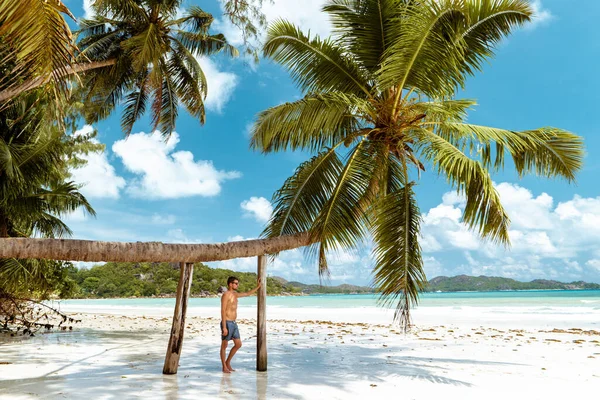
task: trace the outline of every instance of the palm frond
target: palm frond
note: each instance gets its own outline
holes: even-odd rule
[[[347,57],[344,49],[330,39],[321,39],[317,36],[313,38],[301,32],[299,28],[284,20],[278,20],[270,25],[263,50],[264,56],[272,59],[289,70],[292,78],[304,93],[317,92],[338,91],[343,93],[356,95],[364,98],[371,96],[371,89],[368,80],[358,66]]]
[[[362,242],[366,232],[366,227],[364,223],[364,211],[356,206],[367,191],[369,186],[374,169],[372,147],[366,145],[368,140],[364,139],[359,141],[346,157],[344,168],[336,178],[336,181],[330,196],[315,219],[310,231],[311,236],[314,240],[319,242],[319,274],[323,275],[329,273],[325,256],[329,252],[342,249],[347,250],[355,248]]]
[[[206,12],[197,6],[191,6],[183,17],[175,20],[169,21],[166,26],[176,25],[174,26],[184,26],[185,28],[189,28],[191,32],[199,34],[207,35],[209,33],[209,29],[215,18],[210,13]]]
[[[382,56],[390,44],[390,39],[387,37],[390,29],[393,29],[394,21],[393,17],[397,16],[398,1],[382,0],[369,0],[365,1],[347,0],[328,0],[322,10],[329,14],[333,29],[333,34],[354,57],[358,63],[372,74],[376,73],[381,61]]]
[[[91,6],[97,15],[109,15],[117,20],[142,21],[146,21],[149,19],[146,11],[143,5],[143,3],[137,0],[95,0]]]
[[[378,202],[373,232],[375,265],[374,270],[374,288],[380,295],[380,301],[385,305],[390,305],[397,301],[394,319],[400,323],[406,332],[409,328],[411,323],[410,316],[410,308],[417,304],[419,292],[423,290],[427,284],[419,242],[421,216],[416,201],[412,183],[394,192],[389,194]]]
[[[324,147],[332,146],[336,143],[347,138],[360,129],[360,123],[355,113],[359,110],[368,112],[370,107],[367,102],[355,96],[348,96],[338,93],[327,93],[325,94],[310,94],[297,101],[276,106],[259,113],[257,120],[252,129],[251,138],[251,147],[266,152],[288,150],[299,150],[319,151]]]
[[[437,168],[439,174],[445,176],[450,184],[466,197],[466,204],[462,219],[471,229],[477,229],[482,238],[487,238],[505,244],[510,244],[508,232],[510,220],[503,207],[490,175],[481,163],[468,157],[459,149],[443,138],[425,129],[416,129],[412,132],[418,140],[420,153]]]
[[[178,31],[177,36],[178,41],[191,51],[194,54],[200,56],[205,55],[205,56],[214,54],[219,52],[223,52],[230,57],[235,57],[239,56],[239,51],[233,46],[229,44],[223,34],[210,35],[206,34]]]
[[[493,46],[516,27],[528,21],[532,14],[529,4],[522,0],[485,0],[474,2],[459,0],[429,0],[426,7],[419,2],[403,2],[396,19],[395,32],[389,35],[392,39],[392,43],[388,49],[381,64],[379,79],[384,89],[395,85],[400,89],[409,89],[413,88],[430,97],[436,97],[454,94],[457,87],[463,87],[467,76],[480,68],[481,62],[493,55]]]
[[[148,88],[144,81],[138,85],[139,89],[136,91],[130,92],[125,98],[123,114],[121,120],[121,127],[126,136],[130,134],[133,128],[134,123],[145,113],[148,94]]]
[[[59,0],[0,0],[0,35],[4,44],[8,45],[10,50],[1,54],[0,64],[7,66],[13,66],[11,72],[3,76],[0,82],[0,90],[9,90],[22,87],[23,81],[30,81],[37,78],[46,81],[51,81],[63,94],[68,90],[64,73],[74,61],[75,48],[73,44],[71,31],[62,14],[65,14],[74,19],[68,8]],[[19,93],[15,92],[12,96]]]
[[[207,84],[205,76],[196,59],[186,50],[182,50],[181,52],[173,53],[168,62],[168,73],[173,78],[173,82],[179,101],[184,104],[186,108],[191,115],[199,120],[202,125],[205,121],[205,113],[204,100],[207,90]]]
[[[445,122],[437,126],[441,136],[454,143],[460,143],[463,147],[468,146],[472,148],[479,146],[479,150],[484,167],[493,166],[497,171],[504,166],[504,158],[506,151],[511,155],[518,173],[522,176],[532,172],[544,177],[555,177],[559,176],[573,182],[575,175],[582,167],[584,154],[583,139],[579,136],[567,131],[556,128],[548,127],[524,131],[514,131],[457,122]]]
[[[343,168],[343,164],[336,153],[336,149],[340,144],[322,152],[300,165],[295,172],[273,196],[272,202],[275,207],[270,221],[261,236],[269,238],[309,231],[316,217],[321,211],[332,193]]]

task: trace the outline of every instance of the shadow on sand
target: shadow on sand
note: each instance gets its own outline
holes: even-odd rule
[[[350,390],[349,385],[358,381],[372,386],[398,379],[422,380],[436,385],[473,386],[468,382],[451,378],[453,365],[466,364],[509,365],[472,359],[422,358],[402,354],[411,349],[402,341],[387,348],[379,348],[366,344],[346,344],[311,341],[292,343],[281,335],[275,335],[269,343],[269,371],[255,372],[255,341],[249,338],[234,360],[234,367],[238,370],[231,374],[223,374],[220,370],[218,338],[213,347],[192,338],[186,340],[177,375],[161,375],[168,336],[157,333],[82,331],[63,335],[47,335],[3,348],[3,360],[16,365],[23,363],[48,366],[24,379],[0,379],[0,385],[3,389],[0,397],[29,394],[45,397],[61,395],[79,399],[144,397],[174,399],[221,398],[281,398],[300,399],[308,396],[299,394],[298,387],[310,388],[310,393],[324,390],[342,393]],[[23,352],[22,346],[33,346],[39,349],[49,348],[58,349],[52,352]],[[60,346],[47,346],[58,342]]]

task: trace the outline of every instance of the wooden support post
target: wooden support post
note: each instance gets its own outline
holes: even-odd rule
[[[267,264],[267,257],[263,255],[264,256],[258,256],[258,277],[261,283],[261,286],[257,293],[257,368],[256,366],[257,371],[267,371],[267,352],[266,329],[266,306],[267,284],[266,268]]]
[[[162,374],[176,374],[178,369],[179,361],[181,353],[184,334],[186,312],[193,274],[193,263],[180,262],[180,276],[177,289],[176,302],[172,326],[171,333]]]

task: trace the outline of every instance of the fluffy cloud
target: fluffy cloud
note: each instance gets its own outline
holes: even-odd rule
[[[545,192],[535,196],[530,190],[511,183],[501,183],[495,186],[511,221],[510,233],[511,247],[507,249],[481,240],[461,222],[460,217],[464,208],[464,201],[453,193],[446,193],[441,203],[424,214],[421,241],[426,258],[440,252],[453,261],[442,267],[430,268],[445,275],[467,274],[474,275],[496,275],[525,280],[544,277],[562,280],[579,279],[600,280],[600,269],[596,268],[597,256],[600,252],[600,198],[584,198],[576,195],[572,200],[561,202],[555,206],[553,198]],[[459,253],[465,250],[460,263]]]
[[[83,4],[84,16],[85,19],[91,19],[94,14],[92,8],[92,4],[94,0],[83,0]]]
[[[209,110],[221,113],[225,105],[230,99],[234,90],[238,83],[238,77],[233,73],[220,71],[217,64],[207,57],[199,57],[198,61],[207,79],[208,92],[205,101],[205,105]]]
[[[214,196],[220,193],[222,183],[226,180],[238,178],[242,175],[236,171],[229,172],[217,170],[210,161],[199,160],[195,162],[193,153],[186,151],[173,152],[179,140],[178,134],[174,132],[166,143],[158,132],[147,134],[142,132],[130,135],[127,139],[116,141],[112,148],[115,154],[120,157],[126,169],[139,176],[132,181],[127,190],[132,196],[156,199],[168,199],[195,196]]]
[[[321,11],[326,0],[305,0],[301,1],[293,0],[275,0],[272,2],[265,1],[261,9],[269,23],[281,18],[289,21],[301,27],[304,32],[310,30],[311,34],[317,34],[323,37],[329,36],[331,31],[331,27],[328,16]],[[232,44],[238,46],[243,44],[243,38],[239,29],[228,21],[217,20],[215,23],[215,29],[224,33],[225,35]],[[252,2],[256,4],[256,0],[249,1]],[[222,5],[226,0],[221,0]]]
[[[257,221],[261,223],[265,223],[270,219],[273,209],[272,205],[266,198],[262,197],[252,197],[248,200],[244,200],[240,205],[245,212],[245,216],[252,217]]]
[[[109,163],[107,158],[106,153],[89,153],[91,154],[79,156],[87,161],[86,165],[80,168],[71,170],[72,178],[76,183],[83,184],[81,191],[86,197],[93,198],[118,198],[120,190],[125,187],[126,182],[123,178],[116,175],[114,167]],[[88,134],[93,131],[93,126],[87,125],[73,134],[76,136]],[[97,140],[92,139],[95,143]]]

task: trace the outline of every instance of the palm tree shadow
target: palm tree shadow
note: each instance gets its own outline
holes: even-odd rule
[[[318,343],[309,341],[292,343],[275,335],[269,343],[267,372],[256,372],[256,343],[248,339],[232,362],[237,371],[226,377],[221,371],[218,340],[212,345],[190,338],[185,342],[178,375],[161,375],[168,335],[162,334],[148,335],[141,332],[90,332],[87,340],[81,340],[79,346],[101,342],[105,348],[65,364],[63,353],[46,354],[38,361],[60,365],[49,372],[26,379],[0,380],[7,393],[36,393],[47,395],[62,393],[80,398],[95,397],[99,392],[109,398],[134,393],[141,396],[152,394],[174,399],[192,396],[213,398],[234,395],[246,398],[305,398],[297,389],[301,387],[349,391],[353,382],[363,382],[377,385],[397,379],[426,381],[436,385],[471,387],[474,383],[451,378],[453,366],[466,365],[481,365],[508,366],[513,364],[465,358],[438,358],[410,356],[403,354],[410,349],[405,345],[393,345],[388,349],[365,344]],[[20,361],[14,352],[8,355],[8,361]],[[76,338],[76,334],[64,341],[71,347]],[[131,344],[132,335],[136,341],[135,346]]]

